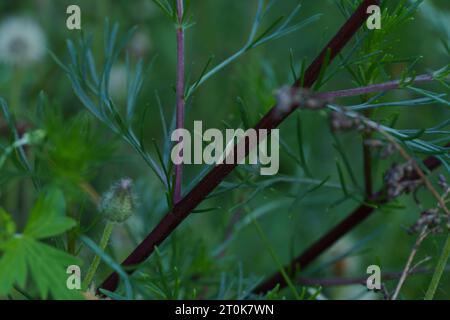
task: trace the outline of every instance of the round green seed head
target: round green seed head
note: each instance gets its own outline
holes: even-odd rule
[[[136,206],[136,197],[133,192],[132,187],[132,180],[128,178],[124,178],[116,183],[106,192],[103,195],[100,202],[99,209],[100,211],[106,219],[112,222],[120,223],[125,221],[132,215],[135,210]]]

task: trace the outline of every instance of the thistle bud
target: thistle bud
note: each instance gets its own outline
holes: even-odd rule
[[[100,201],[99,210],[104,216],[108,221],[119,223],[126,221],[133,213],[136,207],[136,197],[132,189],[133,181],[129,178],[125,178],[120,180],[111,187],[108,191],[104,193]]]

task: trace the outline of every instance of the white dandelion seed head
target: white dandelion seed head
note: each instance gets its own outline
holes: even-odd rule
[[[45,54],[46,50],[46,37],[40,25],[31,18],[23,17],[11,17],[3,21],[0,25],[0,62],[17,66],[26,66],[41,60]]]

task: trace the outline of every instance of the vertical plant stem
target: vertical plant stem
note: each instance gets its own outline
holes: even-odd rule
[[[363,142],[363,151],[364,171],[365,191],[367,199],[371,199],[373,193],[372,182],[372,163],[370,146],[366,145],[364,141]],[[365,140],[365,139],[370,137],[370,135],[366,135],[362,138]]]
[[[366,140],[371,139],[371,133],[366,133],[368,134],[363,134],[363,155],[364,175],[365,191],[367,199],[371,199],[373,193],[372,170],[372,165],[371,150],[370,146],[366,144]],[[363,113],[366,117],[370,118],[371,114],[371,110],[367,110]],[[365,94],[362,99],[363,103],[369,100],[369,94]]]
[[[184,94],[185,88],[185,60],[184,38],[183,15],[184,9],[183,0],[177,0],[177,10],[178,24],[176,32],[177,44],[177,69],[176,92],[176,129],[184,129],[184,120],[185,98]],[[177,164],[175,167],[175,182],[173,196],[173,202],[175,206],[182,198],[182,181],[183,169],[182,164]],[[178,140],[178,143],[183,143],[182,141]]]
[[[447,261],[448,261],[450,254],[450,235],[448,235],[447,239],[437,265],[434,273],[432,279],[428,288],[424,299],[427,300],[432,300],[438,287],[441,277],[445,270]]]
[[[67,252],[72,255],[76,255],[76,243],[77,235],[75,230],[76,229],[67,231],[66,235],[67,241]],[[76,219],[76,214],[74,213],[75,209],[74,210],[74,205],[70,205],[68,211],[67,216]]]
[[[13,78],[11,82],[10,98],[10,102],[9,103],[13,114],[17,115],[20,113],[21,109],[21,97],[23,81],[23,70],[19,67],[15,67],[13,71]]]
[[[11,113],[16,117],[18,117],[22,111],[22,103],[21,99],[24,76],[23,71],[21,67],[17,66],[13,70],[13,74],[11,83],[11,87],[9,99],[9,103],[11,107]],[[26,201],[22,198],[23,186],[23,181],[19,181],[17,185],[13,186],[9,192],[7,193],[5,202],[7,208],[13,209],[17,211],[17,215],[18,223],[19,227],[24,227],[26,222],[26,213],[24,212],[23,203]]]
[[[100,256],[96,254],[88,270],[83,286],[84,289],[88,288],[92,281],[94,277],[100,263]],[[106,248],[112,233],[114,225],[114,223],[108,221],[103,232],[102,236],[100,241],[99,248],[104,251]]]
[[[24,75],[24,71],[20,66],[15,66],[13,72],[13,76],[10,97],[10,104],[12,112],[15,117],[19,117],[23,111],[22,101],[22,97],[23,88],[25,81]],[[10,200],[13,206],[13,208],[17,208],[19,224],[19,226],[25,226],[27,217],[27,205],[26,201],[27,197],[27,190],[25,181],[19,181],[16,187],[12,191]],[[28,151],[24,147],[24,152]],[[19,136],[23,134],[19,132]]]

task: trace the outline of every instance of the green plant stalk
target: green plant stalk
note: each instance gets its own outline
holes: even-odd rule
[[[14,66],[9,99],[10,97],[10,102],[11,112],[14,117],[18,117],[22,111],[21,104],[21,98],[23,82],[23,70],[19,67],[15,67]],[[23,189],[23,182],[19,181],[17,185],[13,187],[11,191],[6,196],[5,202],[7,208],[14,208],[18,205],[19,211],[18,209],[19,214],[18,219],[20,225],[25,225],[26,216],[24,216],[24,210],[22,210],[21,205],[22,204],[21,193]]]
[[[23,81],[24,77],[23,76],[23,70],[19,67],[15,67],[13,71],[13,77],[11,83],[10,97],[10,101],[9,103],[11,107],[12,113],[16,115],[21,112],[21,97]]]
[[[450,254],[450,235],[448,235],[447,239],[437,265],[431,281],[427,291],[425,295],[425,300],[432,300],[438,287],[441,277],[445,270],[447,261],[448,261]]]
[[[87,275],[85,279],[83,284],[83,288],[87,289],[91,283],[94,277],[100,263],[101,259],[99,255],[95,255],[95,256],[88,270]],[[105,227],[99,244],[99,248],[104,251],[106,248],[112,233],[114,227],[114,223],[108,221]]]
[[[265,245],[275,263],[276,263],[277,267],[282,275],[284,279],[291,291],[294,296],[297,300],[301,300],[301,298],[290,278],[286,272],[283,266],[275,252],[270,244],[269,240],[268,240],[256,219],[252,219],[252,220],[261,239]]]

